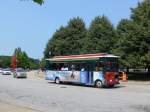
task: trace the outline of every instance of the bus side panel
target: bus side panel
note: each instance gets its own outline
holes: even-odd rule
[[[78,71],[59,71],[58,75],[59,73],[59,77],[61,81],[70,82],[78,82],[79,78],[78,80],[79,75]]]
[[[47,72],[46,70],[46,75],[45,79],[48,80],[55,81],[55,78],[57,77],[61,80],[59,81],[72,82],[80,82],[80,72],[78,71],[52,71],[48,70]]]
[[[56,71],[53,71],[47,70],[45,74],[45,78],[46,80],[50,80],[54,81],[55,79]]]
[[[103,84],[104,82],[104,75],[102,71],[97,71],[99,72],[93,72],[93,82],[95,82],[97,80],[101,80]]]
[[[61,81],[66,81],[67,82],[68,81],[69,83],[69,76],[71,73],[71,71],[57,71],[56,77],[57,76],[60,80]]]
[[[80,83],[84,83],[85,84],[89,82],[89,76],[88,71],[81,71],[80,74]]]
[[[47,70],[46,73],[45,79],[48,80],[55,81],[55,80],[57,76],[60,80],[61,81],[67,81],[67,77],[69,73],[70,74],[72,73],[69,71],[53,71]]]
[[[79,83],[80,81],[80,71],[71,71],[71,72],[68,77],[69,81],[70,82]]]

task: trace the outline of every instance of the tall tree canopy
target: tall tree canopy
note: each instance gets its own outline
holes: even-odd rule
[[[24,51],[21,50],[21,48],[16,48],[14,54],[16,55],[17,59],[17,67],[28,68],[29,68],[29,59],[27,55]]]
[[[11,57],[9,56],[0,56],[0,68],[5,68],[10,67],[11,61]]]
[[[82,45],[84,41],[86,34],[86,30],[84,21],[78,17],[76,18],[74,18],[69,21],[67,26],[65,27],[61,26],[59,30],[57,30],[47,44],[47,45],[44,52],[45,57],[49,57],[50,53],[49,55],[49,52],[53,53],[50,55],[66,55],[77,54],[82,53],[82,47],[83,47]]]
[[[122,63],[126,65],[127,66],[134,67],[138,65],[139,67],[140,63],[141,62],[135,63],[135,62],[138,58],[139,60],[139,52],[137,48],[137,47],[134,42],[135,42],[136,39],[135,36],[137,33],[136,27],[135,26],[132,21],[125,19],[124,19],[120,21],[117,28],[118,33],[117,31],[119,37],[117,42],[115,46],[114,53],[122,57],[121,58]]]
[[[44,3],[44,0],[32,0],[35,2],[41,5]]]
[[[139,50],[140,60],[143,65],[144,66],[149,68],[150,71],[150,2],[149,0],[145,0],[141,3],[139,3],[137,8],[132,9],[131,19],[134,23],[137,29],[136,39],[135,43],[138,48],[137,49]]]
[[[76,54],[91,53],[110,52],[111,52],[112,49],[114,45],[114,41],[116,36],[115,30],[113,26],[109,20],[105,16],[99,17],[98,15],[92,22],[88,31],[86,29],[84,21],[78,17],[76,18],[71,19],[66,27],[60,27],[60,29],[55,32],[53,36],[49,41],[47,44],[45,51],[44,50],[45,57],[49,57],[49,51],[53,52],[52,53],[52,55],[71,55]]]
[[[85,45],[85,49],[87,49],[87,52],[94,53],[101,53],[99,52],[106,53],[110,53],[112,48],[113,48],[114,44],[114,42],[116,35],[115,30],[113,26],[110,21],[109,21],[107,17],[103,16],[101,17],[99,16],[95,18],[92,22],[89,28],[87,35],[87,40]]]
[[[37,69],[39,67],[39,63],[38,60],[33,59],[28,57],[27,53],[24,51],[22,51],[20,47],[19,47],[15,49],[14,54],[15,56],[16,54],[17,62],[17,67],[20,67],[25,69],[29,68],[33,69]]]
[[[51,56],[58,55],[70,55],[74,54],[91,53],[113,53],[117,55],[121,56],[121,62],[127,66],[133,68],[140,68],[142,67],[149,68],[150,71],[150,1],[148,0],[144,0],[144,1],[140,3],[139,2],[137,7],[132,9],[131,18],[129,19],[123,19],[120,21],[115,29],[112,24],[108,19],[108,18],[104,16],[100,16],[96,17],[95,18],[91,23],[88,29],[86,29],[84,21],[78,17],[79,18],[74,18],[69,21],[67,26],[63,26],[58,29],[54,34],[47,44],[44,53],[45,58],[51,57],[50,56],[49,52],[51,51]]]
[[[149,0],[146,0],[138,4],[138,7],[132,9],[131,19],[129,20],[124,19],[120,21],[117,27],[117,32],[119,36],[119,40],[117,43],[116,47],[117,47],[114,51],[119,54],[122,58],[123,63],[129,67],[136,68],[142,67],[146,67],[150,68],[150,4]]]

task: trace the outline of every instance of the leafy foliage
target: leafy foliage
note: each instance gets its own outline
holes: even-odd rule
[[[88,29],[87,27],[86,29],[84,21],[80,18],[79,17],[71,19],[68,23],[67,26],[61,26],[54,34],[48,42],[44,51],[44,54],[45,58],[49,58],[51,56],[58,55],[69,55],[87,53],[112,53],[120,56],[121,58],[120,60],[122,64],[128,66],[126,67],[135,68],[149,68],[150,71],[150,1],[148,0],[144,0],[144,1],[140,3],[139,2],[137,7],[131,9],[132,11],[131,18],[129,19],[122,19],[119,23],[115,29],[107,17],[103,16],[99,16],[94,19],[91,23]],[[49,53],[51,50],[51,55]]]
[[[44,69],[46,66],[46,61],[43,57],[42,60],[40,62],[40,68]]]
[[[52,56],[55,55],[64,55],[77,54],[82,53],[82,49],[83,45],[82,45],[84,41],[86,35],[86,31],[85,24],[82,19],[81,20],[78,16],[77,18],[74,18],[69,21],[67,26],[65,27],[60,27],[60,29],[55,32],[53,36],[49,41],[47,44],[46,48],[44,52],[45,57],[47,58],[49,57],[49,53],[51,50],[51,54]]]
[[[0,56],[0,68],[5,68],[10,67],[11,61],[11,57],[9,56]]]
[[[114,48],[114,52],[119,54],[122,58],[122,61],[126,66],[134,68],[146,67],[149,68],[150,66],[150,58],[149,60],[150,54],[150,16],[150,2],[147,0],[143,1],[145,2],[139,3],[137,8],[132,9],[131,19],[129,20],[124,19],[120,21],[120,22],[117,28],[118,33],[119,37],[120,37],[118,43],[117,41],[117,46],[115,50]]]
[[[89,28],[87,35],[87,40],[85,45],[85,49],[87,49],[87,53],[98,53],[100,52],[105,53],[107,53],[105,52],[110,53],[114,45],[114,41],[116,36],[114,27],[113,26],[109,20],[108,21],[107,17],[103,16],[101,17],[99,16],[95,18],[92,22]]]
[[[21,48],[16,48],[14,52],[15,56],[16,54],[17,60],[17,67],[20,67],[26,69],[28,68],[33,69],[37,69],[39,66],[39,62],[34,59],[27,57],[29,56],[25,53],[27,52],[22,51]]]
[[[143,66],[148,67],[150,70],[150,1],[148,0],[143,1],[145,2],[139,3],[137,8],[132,9],[132,13],[131,18],[135,25],[137,29],[137,33],[138,32],[136,36],[134,37],[137,39],[135,44],[136,44],[138,51],[139,49],[140,60]]]
[[[101,17],[96,17],[92,22],[90,26],[89,30],[86,29],[84,21],[78,17],[76,18],[71,19],[66,27],[60,27],[60,29],[55,32],[53,36],[49,41],[44,52],[45,57],[48,58],[49,56],[49,51],[53,52],[52,53],[51,56],[58,55],[71,55],[87,53],[92,53],[107,52],[111,52],[112,49],[114,45],[114,41],[116,36],[115,30],[113,26],[107,18],[108,17],[103,16]]]
[[[44,3],[44,0],[32,0],[35,2],[41,5]]]

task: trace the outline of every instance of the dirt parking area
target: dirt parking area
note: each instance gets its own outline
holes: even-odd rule
[[[16,79],[12,77],[14,76],[4,75],[0,75],[0,112],[150,112],[150,83],[149,81],[145,82],[136,82],[134,81],[124,82],[114,88],[103,88],[101,89],[90,87],[62,84],[58,85],[54,83],[44,80],[41,73],[39,78],[39,74],[37,74],[37,71],[33,71],[28,73],[28,78],[26,79]]]

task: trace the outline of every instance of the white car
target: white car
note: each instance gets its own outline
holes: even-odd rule
[[[2,68],[0,68],[0,73],[2,73]]]
[[[17,68],[13,74],[14,78],[27,78],[27,74],[25,70],[21,68],[18,68],[18,70]]]
[[[12,73],[10,69],[3,69],[2,71],[2,75],[11,75]]]

